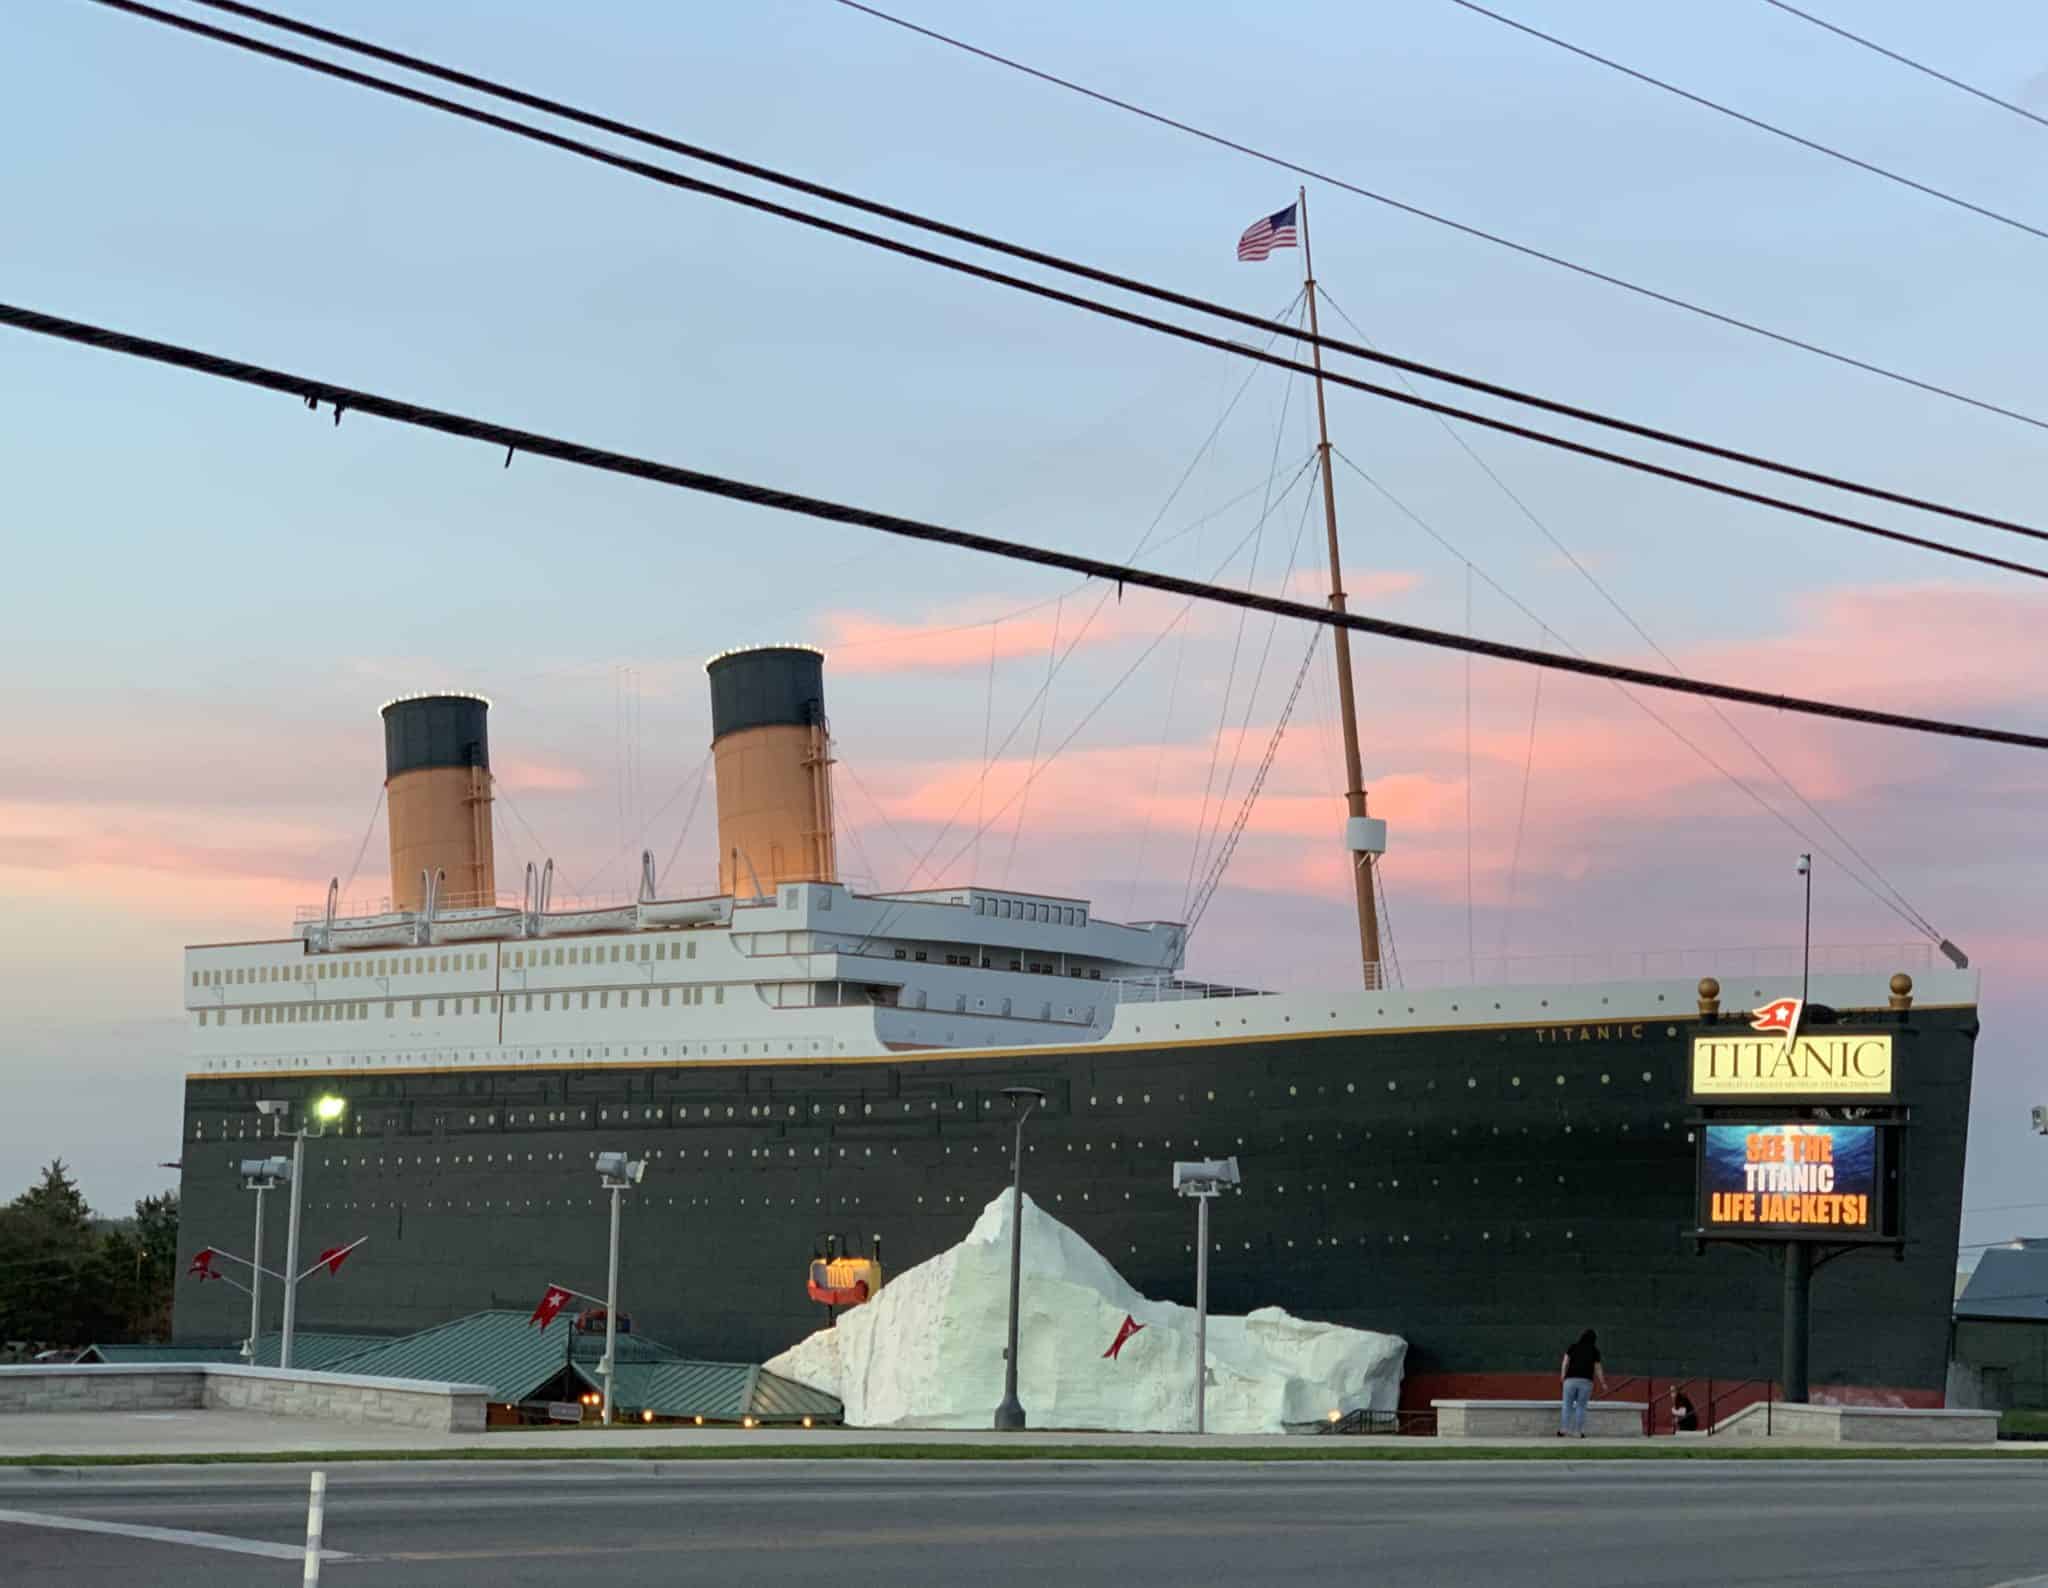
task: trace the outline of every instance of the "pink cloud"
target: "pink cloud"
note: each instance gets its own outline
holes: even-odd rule
[[[1101,586],[1091,586],[1021,611],[1016,600],[996,597],[969,598],[952,604],[944,615],[929,622],[912,622],[855,611],[828,612],[819,620],[832,674],[864,674],[987,668],[992,650],[997,664],[1024,658],[1044,659],[1056,646],[1062,654],[1082,635],[1081,649],[1087,650],[1157,633],[1162,621],[1155,602],[1102,600]]]
[[[1347,569],[1343,577],[1348,605],[1359,606],[1372,602],[1383,602],[1418,589],[1424,582],[1424,577],[1419,571]],[[1327,574],[1318,568],[1297,570],[1287,581],[1284,594],[1293,599],[1326,605],[1328,593]]]
[[[495,761],[492,769],[494,782],[501,783],[516,793],[560,793],[582,791],[592,786],[590,777],[580,769],[565,763],[530,757],[500,755]]]

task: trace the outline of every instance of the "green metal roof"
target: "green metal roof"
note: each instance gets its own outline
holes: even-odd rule
[[[292,1369],[310,1371],[334,1371],[337,1363],[370,1350],[395,1343],[394,1336],[294,1330]],[[253,1365],[276,1367],[280,1360],[282,1331],[274,1331],[259,1337]]]
[[[77,1359],[80,1363],[117,1364],[173,1364],[232,1363],[241,1361],[239,1349],[233,1346],[199,1346],[164,1344],[110,1344],[89,1346]]]
[[[754,1380],[751,1411],[754,1415],[769,1421],[796,1420],[808,1415],[820,1421],[841,1421],[844,1414],[843,1402],[838,1398],[794,1380],[760,1369]]]
[[[359,1374],[490,1385],[492,1399],[511,1403],[525,1400],[569,1365],[572,1345],[580,1361],[589,1350],[567,1317],[559,1317],[544,1327],[534,1327],[527,1312],[495,1310],[476,1313],[395,1341],[390,1341],[330,1364],[331,1370]],[[629,1335],[620,1337],[620,1361],[673,1355],[665,1346]]]
[[[765,1422],[797,1422],[807,1415],[821,1422],[840,1422],[844,1407],[837,1398],[749,1364],[685,1360],[633,1363],[619,1361],[616,1403],[628,1415],[651,1409],[658,1417],[703,1417],[714,1422],[738,1422],[749,1414]],[[574,1364],[579,1377],[600,1391],[603,1385],[594,1364],[579,1359]]]

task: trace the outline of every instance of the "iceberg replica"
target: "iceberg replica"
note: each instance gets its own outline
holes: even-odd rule
[[[840,1397],[852,1428],[987,1429],[1003,1389],[1012,1193],[991,1200],[963,1242],[892,1279],[874,1298],[765,1364],[768,1370]],[[1024,1197],[1018,1393],[1034,1429],[1192,1432],[1195,1314],[1191,1307],[1142,1297],[1089,1243]],[[1398,1337],[1296,1318],[1270,1306],[1241,1317],[1208,1317],[1206,1424],[1215,1433],[1277,1433],[1359,1409],[1392,1411],[1398,1399],[1406,1342]],[[1110,1356],[1128,1317],[1140,1327]]]

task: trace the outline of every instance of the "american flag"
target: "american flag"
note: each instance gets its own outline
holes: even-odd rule
[[[1297,206],[1291,205],[1281,211],[1261,218],[1242,233],[1237,246],[1237,258],[1241,261],[1263,261],[1276,248],[1297,246]]]

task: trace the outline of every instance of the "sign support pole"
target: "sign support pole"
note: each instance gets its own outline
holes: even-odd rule
[[[1806,1404],[1809,1399],[1810,1306],[1813,1265],[1813,1248],[1804,1241],[1784,1242],[1782,1260],[1784,1281],[1781,1362],[1782,1399],[1789,1404]]]

